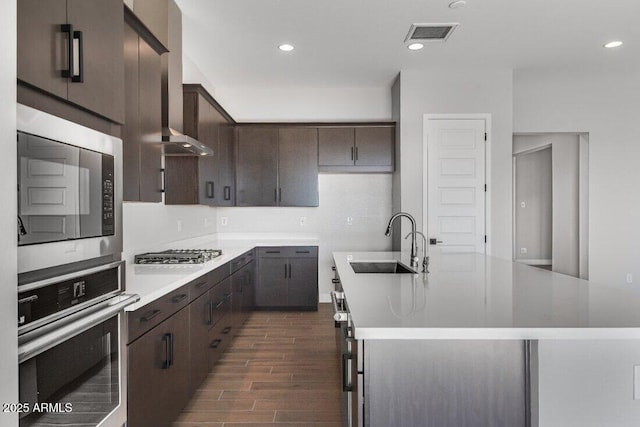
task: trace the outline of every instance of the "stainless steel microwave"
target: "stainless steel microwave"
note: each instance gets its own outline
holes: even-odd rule
[[[20,104],[17,108],[18,180],[18,216],[17,220],[19,273],[100,258],[102,262],[119,259],[122,249],[121,223],[122,199],[122,141],[114,137]]]

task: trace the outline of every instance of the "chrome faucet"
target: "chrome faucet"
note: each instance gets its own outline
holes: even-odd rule
[[[391,236],[391,228],[394,221],[398,218],[403,216],[408,218],[411,222],[412,230],[411,255],[410,256],[411,260],[410,265],[416,268],[418,267],[417,246],[416,241],[416,224],[415,220],[412,215],[404,212],[398,212],[391,217],[388,224],[385,234],[385,236]]]
[[[423,253],[422,268],[422,272],[424,273],[428,273],[429,260],[429,256],[427,256],[426,247],[426,238],[425,236],[422,232],[418,231],[414,231],[416,232],[411,232],[406,235],[405,238],[406,239],[411,235],[415,233],[415,234],[420,235],[423,239]]]

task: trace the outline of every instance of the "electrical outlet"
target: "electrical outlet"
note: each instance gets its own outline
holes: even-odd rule
[[[351,226],[352,224],[353,226],[353,218],[349,216],[348,218],[347,216],[347,225]]]
[[[182,220],[177,220],[177,232],[182,232],[183,224]]]
[[[306,224],[307,218],[303,216],[299,218],[299,222],[300,226],[305,226]]]
[[[635,365],[634,368],[634,382],[633,380],[634,388],[634,400],[640,400],[640,365]]]
[[[526,247],[522,247],[521,249],[520,247],[520,253],[523,254],[527,254],[527,249]]]
[[[221,225],[223,226],[227,226],[228,224],[228,218],[224,216],[222,217],[221,218]]]
[[[626,276],[626,283],[629,284],[633,283],[633,277],[632,273],[627,273]]]

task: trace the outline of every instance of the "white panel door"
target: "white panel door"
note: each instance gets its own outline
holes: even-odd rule
[[[485,121],[480,119],[474,120],[463,120],[444,119],[440,120],[427,120],[426,126],[427,150],[427,194],[426,225],[429,239],[436,239],[437,245],[442,247],[442,252],[485,252]]]

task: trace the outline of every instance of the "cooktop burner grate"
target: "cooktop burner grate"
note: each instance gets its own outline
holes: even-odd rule
[[[134,260],[134,264],[200,264],[211,260],[222,255],[222,251],[219,249],[173,249],[160,252],[153,252],[135,255]]]

